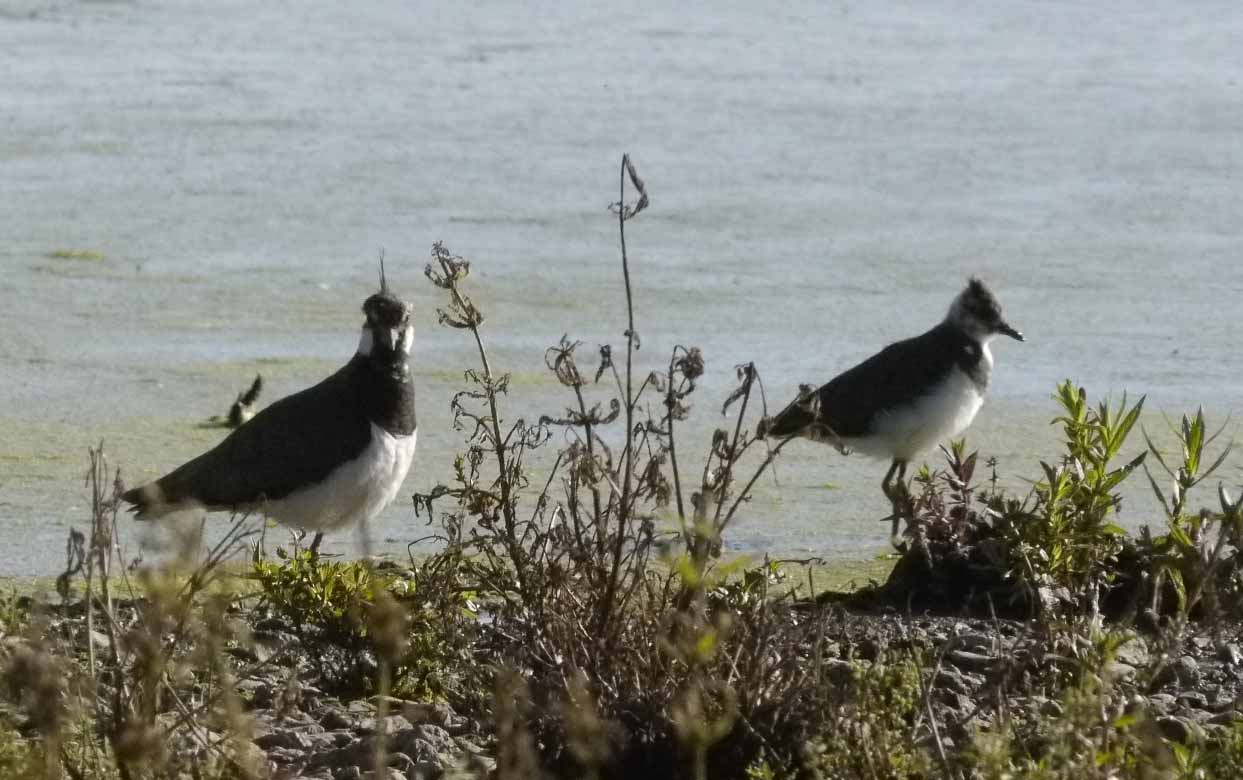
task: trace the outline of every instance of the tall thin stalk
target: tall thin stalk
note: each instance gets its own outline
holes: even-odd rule
[[[624,456],[624,470],[621,494],[616,517],[616,536],[613,547],[609,578],[605,596],[599,615],[599,635],[603,635],[603,628],[608,625],[615,601],[626,537],[626,529],[631,513],[631,496],[633,488],[634,430],[634,413],[637,400],[633,391],[632,364],[637,338],[634,323],[633,298],[625,234],[625,223],[643,210],[649,203],[644,184],[637,174],[628,154],[623,154],[619,175],[619,200],[617,207],[619,238],[626,297],[628,326],[626,331],[627,343],[625,391],[626,445]],[[627,176],[640,194],[640,199],[632,208],[625,204],[625,195]]]

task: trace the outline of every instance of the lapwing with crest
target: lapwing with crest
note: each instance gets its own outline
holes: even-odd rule
[[[140,521],[154,519],[182,510],[260,512],[282,524],[316,534],[310,549],[316,553],[324,533],[368,522],[395,499],[411,467],[417,439],[414,386],[410,366],[414,332],[411,306],[389,290],[381,261],[380,290],[363,302],[364,320],[357,352],[343,367],[320,383],[272,403],[231,432],[221,443],[159,479],[126,492],[122,496]]]
[[[919,454],[962,433],[970,425],[982,405],[994,362],[988,344],[1000,334],[1023,342],[1023,335],[1006,322],[994,293],[979,279],[973,277],[952,303],[944,320],[924,334],[894,343],[815,390],[809,388],[778,414],[761,422],[757,435],[778,438],[798,436],[833,445],[845,454],[855,450],[868,456],[892,459],[881,488],[892,507],[892,537],[897,537],[900,520],[909,513],[909,493],[904,479],[908,463]]]

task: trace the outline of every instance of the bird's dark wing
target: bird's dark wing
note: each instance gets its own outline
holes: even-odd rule
[[[239,509],[284,497],[303,485],[323,480],[335,467],[358,456],[367,447],[372,433],[359,401],[359,384],[353,376],[358,367],[352,362],[320,383],[269,405],[212,449],[188,462],[154,483],[160,489],[154,494],[146,486],[129,491],[122,498],[136,505],[141,516],[147,508],[143,501],[157,500],[169,506],[190,500],[215,509]]]
[[[841,374],[814,392],[814,397],[803,396],[774,417],[764,433],[769,436],[787,436],[801,433],[817,423],[825,424],[839,437],[858,437],[868,434],[879,411],[902,407],[918,396],[917,388],[927,387],[945,377],[954,365],[964,344],[958,344],[964,338],[950,326],[942,324],[919,336],[889,345],[880,352]]]

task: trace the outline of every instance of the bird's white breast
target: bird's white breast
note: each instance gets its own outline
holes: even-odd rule
[[[320,483],[296,490],[283,499],[269,502],[266,508],[268,514],[280,523],[313,531],[332,530],[370,520],[392,502],[401,488],[413,460],[417,438],[417,429],[408,436],[396,436],[371,423],[371,441],[360,455],[336,468]]]
[[[983,394],[969,376],[955,366],[941,383],[909,405],[879,413],[874,425],[874,435],[863,439],[848,439],[844,442],[849,448],[871,456],[908,460],[962,433],[971,423],[983,403]]]

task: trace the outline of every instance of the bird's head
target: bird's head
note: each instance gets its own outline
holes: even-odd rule
[[[388,289],[381,264],[380,291],[367,298],[362,307],[365,317],[357,354],[371,358],[373,362],[384,364],[399,364],[405,362],[411,351],[414,335],[411,306]]]
[[[1003,317],[1000,305],[991,290],[978,277],[971,277],[965,289],[954,299],[946,319],[974,338],[986,342],[998,335],[1004,335],[1020,341],[1025,340],[1021,332],[1011,326]]]

